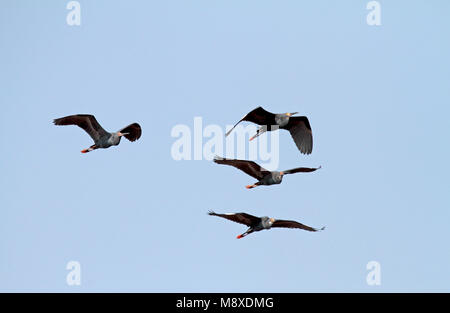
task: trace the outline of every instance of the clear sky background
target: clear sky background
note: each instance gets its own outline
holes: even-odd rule
[[[81,27],[66,25],[67,1],[4,1],[0,2],[0,138],[2,143],[0,163],[0,291],[119,292],[263,292],[358,291],[365,292],[450,291],[450,199],[449,166],[450,34],[450,1],[381,1],[381,26],[366,25],[366,1],[195,1],[81,1]],[[240,171],[208,161],[176,161],[171,158],[172,128],[179,123],[193,127],[193,117],[202,116],[204,125],[228,126],[259,105],[273,112],[298,112],[309,117],[313,129],[314,149],[310,156],[301,156],[287,132],[280,133],[280,170],[300,166],[323,166],[319,172],[287,176],[281,185],[246,190],[244,186],[255,181]],[[91,139],[78,127],[55,127],[51,119],[77,113],[93,113],[107,130],[114,131],[135,121],[142,125],[143,136],[136,144],[123,140],[119,146],[82,155],[80,150],[92,144]],[[205,215],[210,208],[218,212],[242,212],[296,220],[315,227],[327,226],[324,232],[312,233],[299,230],[274,229],[253,234],[239,241],[234,238],[247,227]],[[81,263],[81,286],[66,285],[66,264],[73,260]],[[381,266],[381,286],[369,286],[366,281],[368,261],[378,261]]]

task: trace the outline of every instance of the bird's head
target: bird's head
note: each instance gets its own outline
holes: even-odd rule
[[[294,112],[292,113],[285,113],[286,116],[290,117],[296,114],[298,114],[298,112]]]
[[[113,138],[113,145],[118,145],[120,143],[121,139],[121,137],[126,135],[129,133],[122,133],[119,131],[120,132],[113,133],[113,134],[115,138]]]
[[[269,221],[272,225],[275,221],[275,219],[274,218],[270,218]]]
[[[284,172],[272,172],[272,178],[275,184],[278,184],[282,182],[283,178]]]

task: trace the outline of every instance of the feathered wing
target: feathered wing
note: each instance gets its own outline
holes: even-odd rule
[[[307,117],[305,116],[299,116],[297,117],[290,117],[287,125],[281,128],[287,129],[290,133],[297,147],[301,153],[306,154],[311,154],[313,147],[313,140],[311,127]]]
[[[275,220],[271,227],[290,228],[296,228],[314,232],[317,231],[323,230],[326,228],[324,227],[320,228],[322,229],[317,229],[300,223],[295,221],[287,220]]]
[[[237,168],[241,170],[247,174],[259,180],[260,180],[265,176],[271,173],[256,163],[252,161],[222,158],[217,156],[214,158],[214,162],[220,164],[229,165]]]
[[[132,142],[137,140],[141,137],[142,131],[140,126],[138,123],[134,123],[127,126],[119,131],[120,132],[125,134],[124,137],[128,139],[128,140]]]
[[[110,134],[105,130],[104,130],[93,115],[83,114],[76,115],[72,115],[60,118],[54,119],[54,125],[76,125],[86,131],[94,141],[100,140],[100,138]]]
[[[225,136],[228,136],[231,132],[239,123],[243,121],[247,121],[252,122],[259,125],[274,125],[276,124],[275,119],[275,114],[272,113],[267,111],[261,107],[257,107],[257,108],[253,110],[247,114],[240,120],[227,132]]]
[[[234,222],[246,225],[250,227],[259,223],[261,219],[258,217],[245,213],[237,213],[219,214],[209,210],[208,214],[212,216],[216,216],[224,218]]]
[[[288,170],[282,172],[285,174],[291,174],[301,172],[312,172],[317,170],[321,168],[321,166],[317,167],[319,168],[313,168],[301,167]]]

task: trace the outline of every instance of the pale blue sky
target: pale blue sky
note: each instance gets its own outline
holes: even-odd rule
[[[376,27],[366,25],[366,1],[180,1],[81,1],[81,27],[71,27],[66,24],[66,1],[1,1],[0,5],[0,138],[2,142],[0,169],[0,291],[47,291],[252,292],[357,291],[365,292],[450,291],[449,166],[450,35],[450,1],[382,1],[382,26]],[[289,176],[281,185],[247,190],[243,187],[254,179],[236,170],[205,161],[174,161],[171,157],[171,128],[177,124],[192,125],[194,116],[202,116],[204,124],[230,125],[259,104],[272,112],[300,112],[309,117],[314,133],[314,150],[311,156],[300,155],[287,133],[281,133],[280,169],[302,166],[323,166],[319,172]],[[143,127],[143,136],[136,144],[123,140],[120,146],[83,155],[79,151],[92,143],[89,137],[76,127],[54,127],[51,119],[75,113],[94,113],[106,129],[113,131],[137,120]],[[246,227],[205,215],[209,209],[295,219],[315,227],[327,226],[322,233],[277,229],[235,239]],[[81,262],[82,286],[67,286],[65,265],[72,260]],[[366,285],[366,264],[373,259],[381,264],[381,286]]]

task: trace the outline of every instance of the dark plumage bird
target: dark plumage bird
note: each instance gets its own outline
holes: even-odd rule
[[[274,227],[289,228],[296,228],[314,232],[323,230],[326,228],[316,229],[308,226],[295,221],[287,220],[279,220],[265,216],[263,217],[258,217],[245,213],[218,214],[212,211],[209,211],[208,214],[212,216],[216,216],[224,218],[237,223],[244,224],[250,228],[244,233],[237,236],[237,240],[238,239],[242,238],[253,232],[260,231],[265,229],[269,229]]]
[[[123,136],[132,142],[140,138],[142,133],[140,125],[136,123],[131,124],[117,132],[113,132],[111,133],[104,130],[93,115],[81,114],[73,115],[60,118],[54,120],[54,125],[76,125],[85,130],[90,136],[94,140],[94,144],[88,148],[81,151],[83,154],[99,148],[108,148],[119,144],[122,136]]]
[[[255,162],[251,161],[244,160],[230,159],[222,158],[217,156],[213,159],[215,163],[233,166],[239,169],[258,180],[259,181],[252,185],[247,185],[246,188],[250,189],[260,185],[268,185],[279,184],[282,182],[283,176],[287,174],[291,174],[301,172],[313,172],[322,167],[316,168],[311,168],[301,167],[279,172],[277,171],[269,171],[263,168]]]
[[[293,117],[299,112],[289,113],[275,114],[267,111],[261,107],[258,107],[246,115],[227,132],[226,135],[227,137],[235,127],[242,121],[248,121],[263,126],[258,129],[256,135],[249,139],[252,140],[267,131],[272,131],[278,129],[285,129],[289,131],[298,149],[304,154],[309,154],[312,152],[313,144],[313,140],[311,127],[307,117],[305,116],[301,116]]]

